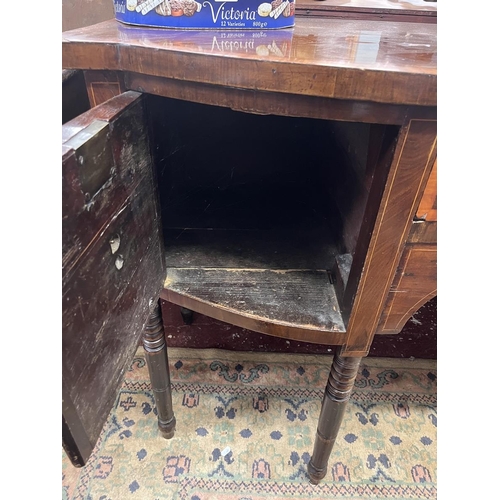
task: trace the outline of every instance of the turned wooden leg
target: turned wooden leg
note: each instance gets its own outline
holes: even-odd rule
[[[358,370],[359,365],[362,358],[358,357],[341,357],[339,347],[335,355],[326,387],[319,419],[313,453],[308,465],[308,471],[311,483],[318,484],[320,480],[324,478],[327,472],[328,461],[339,430]]]
[[[143,334],[143,344],[153,392],[157,409],[158,423],[159,428],[164,438],[169,439],[174,436],[176,422],[173,410],[170,377],[166,344],[160,306],[158,302],[152,309],[152,310]]]

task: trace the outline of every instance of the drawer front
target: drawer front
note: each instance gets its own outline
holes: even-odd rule
[[[158,203],[142,96],[136,93],[130,93],[100,105],[63,127],[63,189],[62,369],[63,385],[63,441],[69,456],[75,465],[83,465],[94,447],[121,385],[123,376],[133,357],[152,304],[157,301],[165,276],[164,253],[161,235]]]
[[[423,305],[437,294],[437,249],[435,245],[413,244],[406,247],[402,257],[377,329],[377,333],[399,333],[410,317]]]

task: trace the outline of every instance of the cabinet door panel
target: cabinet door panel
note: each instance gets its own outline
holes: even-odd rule
[[[127,92],[91,110],[63,126],[63,259],[62,288],[63,322],[62,345],[63,409],[63,444],[74,465],[84,465],[94,447],[121,385],[123,376],[133,357],[152,304],[157,301],[165,276],[164,253],[161,235],[156,181],[154,173],[143,96],[134,92]]]

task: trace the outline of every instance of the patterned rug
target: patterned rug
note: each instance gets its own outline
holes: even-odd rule
[[[325,499],[334,497],[354,499],[432,499],[437,497],[436,438],[436,361],[369,358],[363,360],[329,465],[329,473],[319,485],[310,484],[305,472],[312,450],[321,401],[332,359],[328,356],[238,352],[171,348],[169,354],[177,428],[173,440],[163,440],[158,433],[153,398],[143,351],[140,347],[127,374],[123,386],[88,464],[82,469],[73,468],[63,452],[62,467],[62,499],[86,500],[162,499],[197,500],[251,500],[303,498]]]

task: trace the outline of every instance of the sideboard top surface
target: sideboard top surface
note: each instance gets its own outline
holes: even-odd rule
[[[296,6],[296,15],[316,16],[325,17],[341,17],[345,19],[369,19],[389,21],[393,21],[402,20],[414,22],[424,22],[437,23],[437,0],[324,0],[320,1],[316,0],[295,0]]]
[[[296,0],[297,7],[305,7],[310,8],[318,5],[332,9],[335,8],[346,10],[359,10],[384,13],[393,11],[397,11],[409,14],[419,13],[423,15],[435,16],[437,13],[437,0],[324,0],[320,3],[315,0]]]
[[[435,106],[437,90],[437,24],[297,17],[295,27],[281,30],[253,31],[185,30],[159,29],[127,26],[113,20],[63,33],[63,67],[73,69],[118,70],[179,80],[246,89],[397,104]]]

